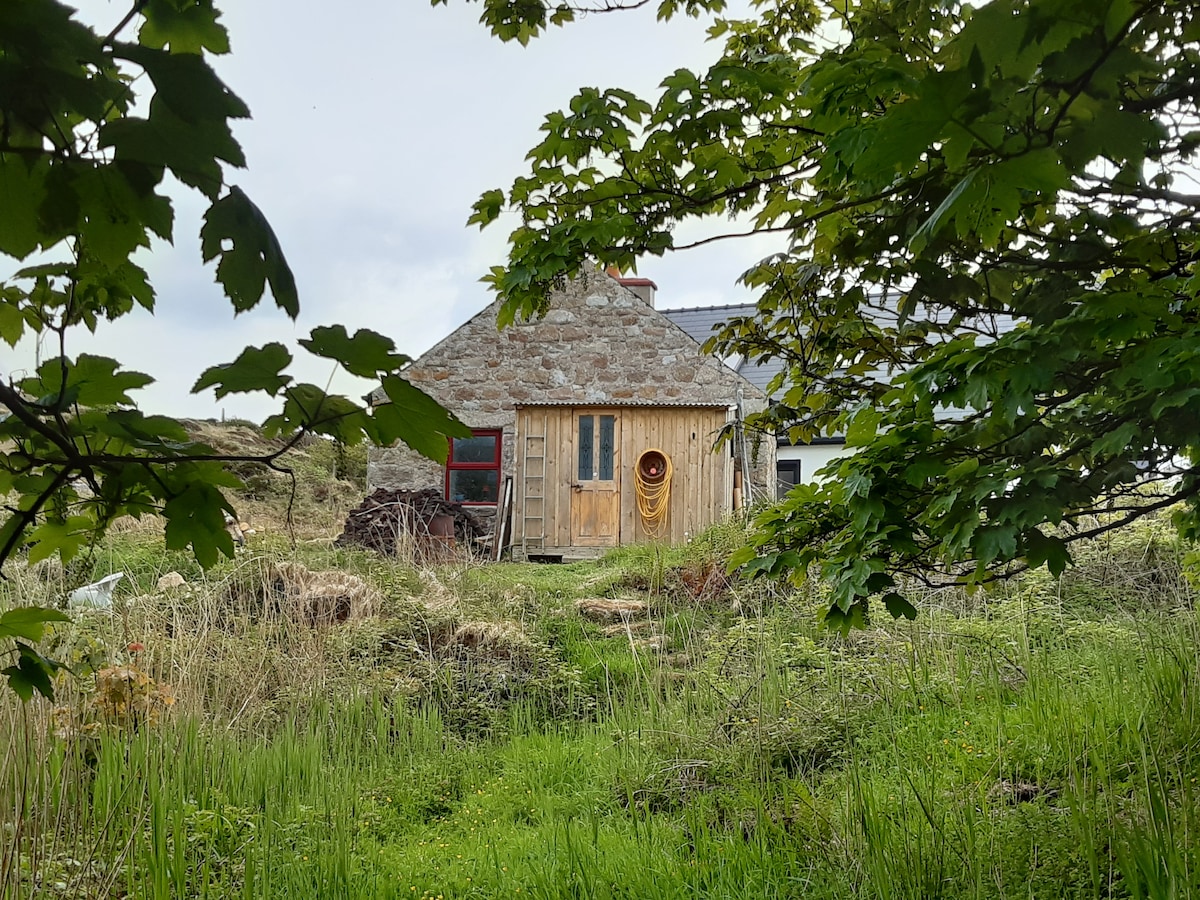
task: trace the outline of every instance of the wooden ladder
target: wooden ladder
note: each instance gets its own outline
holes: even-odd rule
[[[524,435],[524,446],[522,480],[522,536],[521,541],[523,555],[527,558],[530,551],[545,550],[546,504],[546,458],[547,420],[544,416],[541,434],[528,433]]]

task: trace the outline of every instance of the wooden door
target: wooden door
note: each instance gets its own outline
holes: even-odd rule
[[[619,544],[621,509],[620,417],[615,410],[577,409],[573,413],[574,476],[571,494],[571,540],[574,547],[614,547]]]

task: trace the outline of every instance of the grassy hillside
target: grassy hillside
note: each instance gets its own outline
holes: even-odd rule
[[[629,548],[596,563],[560,566],[456,564],[422,568],[264,531],[238,557],[206,575],[141,532],[115,533],[76,577],[125,570],[115,615],[81,615],[46,641],[79,672],[61,682],[57,706],[0,696],[0,897],[682,898],[1185,897],[1200,894],[1198,636],[1187,552],[1156,524],[1087,547],[1081,566],[1059,582],[1028,574],[987,595],[931,592],[917,622],[882,622],[845,638],[819,628],[820,590],[795,592],[725,579],[719,560],[740,535],[735,525],[715,530],[681,550]],[[58,599],[68,586],[61,568],[15,568],[0,586],[0,608]],[[172,570],[188,584],[159,588],[159,578]]]

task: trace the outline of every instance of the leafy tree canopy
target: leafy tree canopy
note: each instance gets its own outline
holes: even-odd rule
[[[778,232],[788,247],[741,276],[759,295],[756,316],[730,323],[710,344],[787,364],[774,386],[782,401],[757,421],[801,441],[842,432],[857,453],[831,465],[824,487],[801,487],[758,517],[758,536],[741,559],[753,571],[800,574],[816,563],[833,588],[829,618],[840,626],[862,621],[873,597],[895,615],[914,615],[902,575],[983,583],[1017,564],[1061,570],[1070,563],[1070,543],[1168,505],[1183,504],[1177,520],[1185,536],[1200,531],[1200,201],[1194,155],[1200,140],[1200,14],[1192,0],[845,0],[760,0],[754,19],[717,19],[710,31],[724,52],[707,72],[671,72],[651,102],[620,90],[586,89],[546,120],[527,175],[481,198],[470,221],[486,227],[507,207],[518,213],[508,264],[489,275],[509,318],[542,312],[551,287],[595,259],[630,270],[640,258],[677,249],[675,227],[694,218],[717,223],[712,239]],[[499,14],[556,9],[541,2],[487,0],[485,20],[501,33]]]
[[[207,58],[230,51],[228,37],[212,0],[131,0],[128,12],[103,34],[76,19],[71,9],[55,0],[5,0],[0,6],[0,253],[13,266],[0,285],[0,339],[12,346],[34,333],[57,351],[30,375],[0,386],[0,565],[23,547],[31,560],[74,554],[120,515],[165,515],[168,547],[189,547],[205,566],[234,549],[224,526],[222,489],[238,484],[222,465],[231,459],[191,440],[179,421],[136,408],[137,390],[153,380],[146,374],[125,370],[117,360],[70,352],[71,336],[141,308],[153,311],[157,296],[141,263],[156,241],[172,241],[175,223],[166,175],[209,199],[200,234],[202,261],[211,263],[235,314],[252,309],[268,296],[293,319],[299,312],[298,290],[281,248],[263,214],[243,191],[229,181],[229,172],[246,164],[230,123],[249,114],[246,106],[215,74]],[[445,458],[447,435],[469,435],[460,423],[395,373],[408,361],[387,338],[364,330],[351,335],[340,325],[315,329],[301,346],[359,376],[377,379],[393,403],[373,411],[287,374],[292,355],[280,342],[245,349],[234,361],[210,367],[198,378],[194,391],[263,392],[280,400],[280,411],[266,422],[267,431],[293,442],[306,433],[319,433],[347,443],[405,441],[430,456]],[[253,458],[276,466],[279,453]],[[37,663],[23,651],[17,668]]]

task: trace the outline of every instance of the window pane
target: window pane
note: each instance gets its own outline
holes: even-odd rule
[[[479,435],[469,438],[455,438],[452,442],[452,463],[493,463],[497,456],[496,449],[497,435]]]
[[[601,415],[600,420],[599,465],[599,480],[613,481],[614,473],[614,416],[608,415]]]
[[[449,500],[461,503],[496,503],[498,499],[498,472],[492,468],[483,470],[450,470],[449,475]]]
[[[578,481],[589,481],[594,479],[593,453],[594,416],[581,416],[579,420],[578,465]]]
[[[781,499],[800,481],[801,473],[801,462],[797,460],[784,460],[777,462],[777,497]]]

